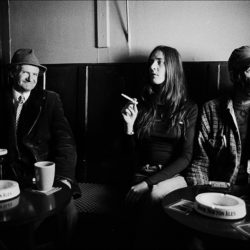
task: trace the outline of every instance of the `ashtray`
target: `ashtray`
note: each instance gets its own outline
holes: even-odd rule
[[[4,201],[1,201],[0,204],[0,212],[4,212],[13,209],[11,208],[16,208],[14,207],[18,206],[20,198],[20,196],[19,196],[15,197],[15,198]]]
[[[240,219],[246,216],[246,206],[245,202],[241,198],[231,195],[222,193],[208,192],[206,193],[202,193],[196,196],[195,198],[194,209],[199,213],[207,216],[210,217],[229,220]]]
[[[0,180],[0,201],[11,199],[19,195],[20,194],[20,190],[19,185],[16,181],[8,180]]]
[[[8,149],[0,149],[0,156],[6,155],[8,151],[6,150]]]

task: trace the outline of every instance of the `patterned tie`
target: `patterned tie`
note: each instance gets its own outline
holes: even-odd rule
[[[25,97],[22,95],[20,95],[17,102],[16,115],[16,127],[17,129],[19,119],[20,117],[21,112],[23,104],[25,100]]]

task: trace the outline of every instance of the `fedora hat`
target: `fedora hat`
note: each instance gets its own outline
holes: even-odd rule
[[[12,58],[10,66],[17,65],[31,65],[36,66],[43,72],[44,72],[48,69],[46,67],[40,64],[35,54],[33,49],[18,49],[14,54]]]

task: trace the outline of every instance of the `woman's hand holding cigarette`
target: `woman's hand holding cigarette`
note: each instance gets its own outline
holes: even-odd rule
[[[138,103],[136,98],[132,98],[122,93],[121,95],[125,98],[131,102],[135,104],[139,104]]]
[[[138,102],[137,102],[136,98],[133,99],[123,94],[121,95],[130,101],[123,107],[123,108],[121,112],[124,120],[126,124],[126,128],[125,129],[127,134],[131,134],[133,133],[133,129],[134,123],[138,114],[138,111],[137,106]]]

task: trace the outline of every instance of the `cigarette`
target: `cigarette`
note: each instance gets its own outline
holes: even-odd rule
[[[137,104],[139,103],[130,97],[122,93],[121,95],[125,98],[132,102],[132,103]]]

